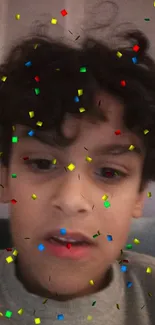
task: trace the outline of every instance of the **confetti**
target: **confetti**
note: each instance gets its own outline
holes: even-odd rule
[[[38,197],[34,194],[33,193],[31,197],[35,200],[35,199]]]
[[[18,312],[19,315],[21,315],[25,312],[24,311],[23,309],[19,309]]]
[[[106,194],[102,196],[102,200],[107,200],[108,196],[108,194],[107,196]]]
[[[34,49],[37,49],[38,45],[39,44],[34,44]]]
[[[140,48],[138,45],[134,45],[133,47],[133,51],[138,52]]]
[[[91,162],[92,160],[93,159],[87,156],[86,157],[86,161]]]
[[[128,149],[131,151],[136,147],[132,145],[130,145]]]
[[[127,266],[125,265],[121,265],[121,269],[120,267],[121,271],[122,272],[126,272],[127,270]]]
[[[92,316],[90,315],[88,315],[87,318],[87,320],[92,320]]]
[[[52,165],[53,163],[54,165],[57,163],[57,159],[54,158],[52,161]]]
[[[30,136],[33,136],[34,135],[34,131],[32,130],[28,132],[29,137]]]
[[[75,96],[74,99],[75,102],[79,102],[79,100],[78,96]]]
[[[148,18],[143,19],[146,21],[150,21],[150,19]]]
[[[37,95],[40,94],[40,89],[38,88],[33,89],[35,90],[35,94]]]
[[[40,324],[41,322],[40,318],[36,318],[34,319],[35,323],[36,324]]]
[[[116,304],[117,309],[121,309],[120,308],[119,304]]]
[[[57,19],[53,18],[51,20],[51,24],[55,24],[53,25],[57,24]]]
[[[18,251],[16,250],[14,250],[13,253],[14,256],[17,256],[18,255]]]
[[[82,96],[83,94],[83,89],[78,89],[78,96]]]
[[[48,298],[46,298],[43,302],[44,305],[48,300]]]
[[[132,282],[128,281],[127,284],[127,288],[129,288],[133,285]]]
[[[113,239],[111,235],[107,235],[107,239],[108,241],[112,241]]]
[[[152,273],[152,271],[151,267],[147,267],[146,272],[146,273],[150,273],[148,274]]]
[[[15,126],[12,126],[12,130],[15,131]]]
[[[126,85],[126,81],[125,80],[121,80],[121,82],[120,82],[122,87],[125,87]]]
[[[155,6],[155,0],[154,2],[154,8]]]
[[[96,302],[95,300],[92,304],[93,307],[96,303]]]
[[[3,189],[4,187],[1,183],[0,185]]]
[[[43,122],[39,121],[36,123],[36,125],[41,127],[43,124]]]
[[[135,244],[140,244],[140,240],[139,240],[135,238],[133,241]]]
[[[12,178],[17,178],[17,174],[12,174],[12,176],[11,174]]]
[[[32,62],[30,61],[29,61],[25,63],[25,66],[28,67],[32,66]]]
[[[86,110],[83,108],[79,108],[80,113],[84,112]]]
[[[80,72],[87,72],[86,67],[81,67],[80,70]]]
[[[20,20],[20,16],[21,18],[20,14],[16,14],[15,18],[17,19],[15,20]]]
[[[120,135],[121,133],[121,131],[120,130],[116,130],[115,133],[116,135]]]
[[[66,167],[71,171],[73,171],[75,169],[75,165],[71,163],[72,164],[70,164]]]
[[[126,247],[126,249],[132,249],[132,244],[127,244]]]
[[[122,57],[122,53],[118,51],[116,54],[118,58],[119,56],[119,58]]]
[[[145,129],[144,132],[145,136],[148,132],[149,134],[149,130],[147,129]]]
[[[34,111],[30,111],[29,114],[30,118],[33,118],[34,116]]]
[[[14,199],[12,199],[11,202],[12,204],[16,204],[18,202]]]
[[[104,204],[105,208],[109,208],[111,205],[109,201],[105,201]]]
[[[12,312],[8,310],[7,310],[5,314],[5,317],[10,318],[11,318],[12,314]]]
[[[57,317],[58,320],[64,320],[64,315],[63,314],[59,314]]]
[[[65,228],[61,228],[60,230],[60,234],[63,235],[65,235],[67,232]]]
[[[39,244],[38,247],[39,251],[43,251],[45,248],[43,244]]]
[[[151,297],[152,297],[152,294],[150,293],[147,294]]]
[[[7,263],[9,263],[13,262],[13,260],[12,256],[8,256],[6,259]]]
[[[39,76],[35,76],[35,78],[34,78],[36,82],[39,82],[40,80]]]
[[[135,65],[138,61],[136,57],[133,57],[132,60],[132,61]]]
[[[90,285],[94,285],[94,281],[92,280],[89,281]]]
[[[69,243],[65,246],[69,249],[71,248],[71,244]]]
[[[12,248],[6,248],[7,251],[12,251]]]
[[[66,10],[65,9],[61,10],[61,12],[62,16],[66,16],[68,14]]]
[[[2,76],[1,80],[4,82],[6,81],[7,77],[8,76]]]
[[[151,192],[148,192],[147,195],[148,197],[152,197],[152,196]]]
[[[0,312],[0,316],[3,316],[3,313]]]
[[[93,239],[94,238],[98,237],[98,234],[94,234],[96,235],[93,235]]]
[[[12,137],[12,143],[17,143],[18,141],[18,137]]]
[[[23,157],[23,160],[28,160],[30,158],[28,157]]]

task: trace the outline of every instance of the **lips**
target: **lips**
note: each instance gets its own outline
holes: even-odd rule
[[[97,243],[94,241],[89,237],[79,232],[70,232],[68,231],[66,235],[62,235],[60,232],[60,230],[54,230],[52,231],[47,233],[45,237],[46,240],[61,240],[65,239],[67,243],[73,243],[71,244],[78,243],[83,243],[91,245],[93,245]]]

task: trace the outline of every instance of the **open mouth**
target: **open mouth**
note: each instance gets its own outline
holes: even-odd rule
[[[64,238],[56,236],[54,236],[50,238],[49,241],[53,243],[54,243],[54,242],[59,244],[65,246],[68,244],[71,244],[72,247],[72,245],[75,246],[82,246],[91,245],[88,242],[79,240],[75,240],[71,238]]]

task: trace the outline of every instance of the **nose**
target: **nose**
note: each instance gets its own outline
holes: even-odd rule
[[[89,216],[92,209],[93,204],[92,200],[92,196],[90,190],[90,186],[86,180],[86,178],[82,181],[78,179],[75,174],[74,175],[70,175],[67,179],[65,179],[57,187],[54,192],[54,196],[52,200],[52,205],[56,210],[60,212],[60,211],[69,216],[70,214],[73,218],[74,215],[77,216],[77,214],[83,215],[83,214],[87,215],[88,214]]]

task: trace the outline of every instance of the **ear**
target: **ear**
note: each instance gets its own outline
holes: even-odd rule
[[[145,199],[147,195],[147,186],[145,186],[145,190],[144,188],[141,192],[139,192],[135,205],[133,213],[133,218],[140,218],[142,216],[144,205]]]
[[[6,167],[2,166],[0,166],[1,170],[0,177],[0,203],[8,203],[10,202],[9,195],[8,177],[8,169]]]

